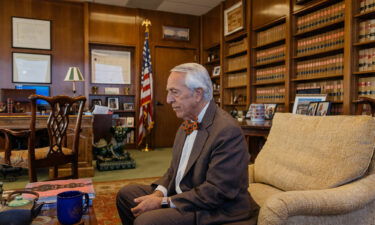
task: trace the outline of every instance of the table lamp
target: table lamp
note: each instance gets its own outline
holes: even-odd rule
[[[64,81],[68,81],[73,82],[73,94],[75,97],[76,89],[75,82],[78,81],[84,81],[84,80],[83,76],[78,67],[69,67],[68,71],[64,80]]]

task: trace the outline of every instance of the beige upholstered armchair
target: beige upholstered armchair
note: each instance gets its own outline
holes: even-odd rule
[[[256,159],[254,164],[249,166],[250,185],[249,191],[254,199],[261,207],[258,219],[258,225],[340,225],[375,225],[375,159],[374,154],[375,132],[375,120],[369,116],[338,116],[316,117],[290,114],[286,113],[277,113],[274,118],[272,127],[266,143]]]

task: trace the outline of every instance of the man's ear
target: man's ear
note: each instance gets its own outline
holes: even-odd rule
[[[194,94],[198,103],[199,102],[204,98],[204,92],[202,88],[197,88],[194,90]]]

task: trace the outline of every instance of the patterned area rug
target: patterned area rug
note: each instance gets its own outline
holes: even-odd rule
[[[121,223],[117,212],[116,203],[116,196],[119,189],[124,186],[130,184],[134,183],[143,184],[149,184],[157,179],[159,177],[154,177],[150,178],[145,178],[124,180],[101,182],[94,182],[94,187],[96,195],[95,200],[94,198],[93,204],[98,223],[100,225],[120,225]]]

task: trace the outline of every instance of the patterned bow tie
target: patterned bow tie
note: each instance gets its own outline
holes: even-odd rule
[[[186,135],[190,135],[194,130],[198,130],[199,126],[199,123],[197,121],[185,120],[182,124],[182,128],[186,133]]]

